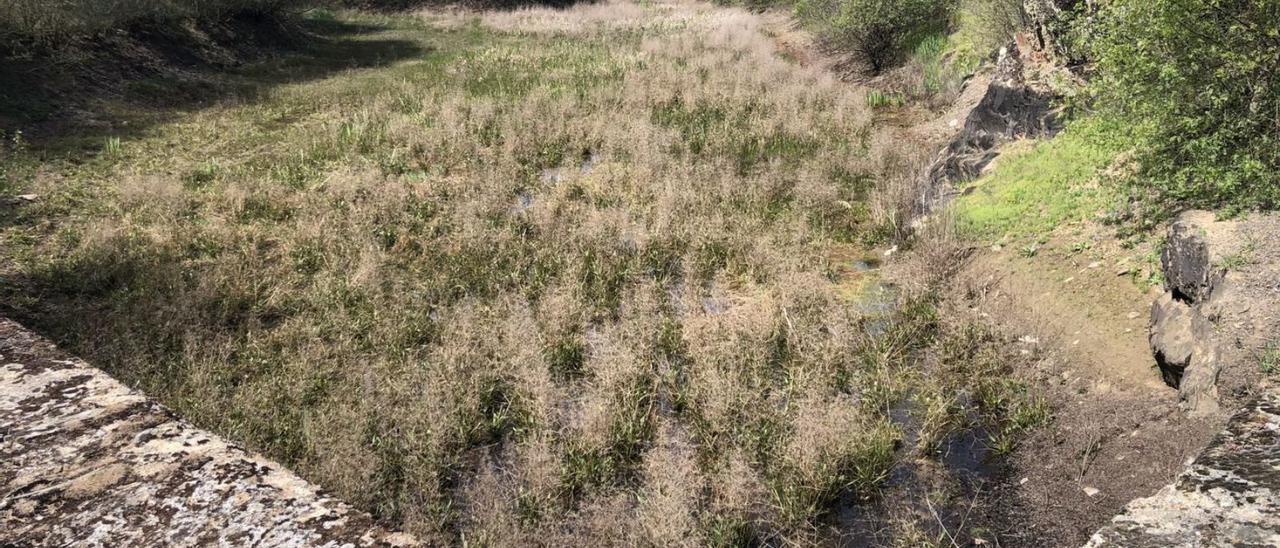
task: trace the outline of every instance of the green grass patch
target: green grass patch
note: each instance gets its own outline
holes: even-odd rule
[[[1104,172],[1127,145],[1112,136],[1114,123],[1098,118],[1078,120],[1055,138],[1034,143],[1016,143],[1006,147],[1006,152],[997,159],[993,170],[976,181],[971,192],[954,202],[959,226],[971,237],[987,240],[1041,236],[1053,231],[1055,227],[1088,219],[1106,205],[1117,190],[1106,184]]]

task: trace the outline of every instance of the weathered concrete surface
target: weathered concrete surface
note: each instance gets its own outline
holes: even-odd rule
[[[77,359],[64,356],[49,343],[8,320],[0,319],[0,546],[372,546],[415,546],[413,537],[381,528],[368,516],[327,495],[289,471],[182,420],[160,404]]]
[[[1280,547],[1280,391],[1272,390],[1233,416],[1227,426],[1177,479],[1154,496],[1133,501],[1109,524],[1096,533],[1086,546],[1090,548],[1123,547],[1131,548],[1228,546],[1235,547]]]

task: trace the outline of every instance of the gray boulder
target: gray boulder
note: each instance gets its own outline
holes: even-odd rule
[[[1218,411],[1216,382],[1221,366],[1216,348],[1212,339],[1213,334],[1211,322],[1201,313],[1186,303],[1174,298],[1171,293],[1165,293],[1153,304],[1149,334],[1149,341],[1165,383],[1178,389],[1185,408],[1193,414],[1200,415]]]

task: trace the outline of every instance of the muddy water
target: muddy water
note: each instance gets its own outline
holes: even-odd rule
[[[871,498],[846,494],[829,517],[828,540],[835,545],[853,547],[875,547],[889,544],[894,534],[893,521],[905,517],[923,525],[927,533],[964,544],[972,540],[963,532],[971,515],[962,501],[972,500],[998,480],[1001,468],[991,449],[990,436],[973,401],[967,394],[961,394],[958,403],[963,411],[964,425],[946,438],[934,455],[923,455],[917,447],[924,410],[909,393],[887,412],[887,419],[903,433],[896,450],[896,462],[880,492]],[[877,256],[837,258],[841,284],[855,307],[864,316],[867,333],[877,337],[886,330],[898,305],[900,293],[897,288],[885,282],[877,272],[881,263]]]

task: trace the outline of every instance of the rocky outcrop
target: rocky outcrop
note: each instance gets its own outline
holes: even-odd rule
[[[61,355],[52,345],[8,320],[0,319],[0,546],[324,546],[339,547],[416,545],[414,538],[380,527],[368,516],[327,495],[278,464],[268,461],[182,420],[160,404],[77,359]]]
[[[1217,410],[1218,402],[1216,383],[1220,365],[1211,323],[1200,310],[1174,298],[1169,292],[1153,302],[1149,340],[1155,357],[1165,383],[1172,387],[1178,388],[1185,408],[1196,414],[1202,414]]]
[[[1152,304],[1149,334],[1149,342],[1166,384],[1178,389],[1185,409],[1194,414],[1208,414],[1218,410],[1217,380],[1222,367],[1218,343],[1212,323],[1217,317],[1218,303],[1227,298],[1226,269],[1222,265],[1225,254],[1238,247],[1235,223],[1217,221],[1211,212],[1191,211],[1181,214],[1170,226],[1161,259],[1166,292]]]
[[[1135,500],[1092,537],[1088,547],[1125,547],[1280,546],[1280,391],[1261,371],[1269,366],[1266,351],[1280,332],[1280,251],[1275,244],[1280,236],[1280,216],[1258,215],[1242,220],[1220,221],[1210,212],[1192,211],[1180,215],[1169,228],[1161,262],[1166,278],[1164,294],[1152,305],[1150,344],[1168,384],[1177,387],[1186,410],[1203,415],[1217,409],[1220,390],[1228,406],[1246,402],[1228,421],[1226,427],[1173,482],[1151,497]]]
[[[1227,546],[1280,546],[1280,393],[1271,391],[1232,416],[1227,426],[1176,480],[1153,496],[1130,502],[1122,513],[1095,534],[1087,544],[1088,548],[1118,547],[1133,548]]]
[[[1166,281],[1165,285],[1175,299],[1189,303],[1206,302],[1226,274],[1226,269],[1214,264],[1209,249],[1209,229],[1214,227],[1216,236],[1221,236],[1222,231],[1210,212],[1191,211],[1183,214],[1170,225],[1164,250],[1161,255],[1161,262]]]
[[[929,174],[933,189],[973,179],[997,156],[998,145],[1011,139],[1044,135],[1052,132],[1055,127],[1055,118],[1051,103],[1051,95],[1028,84],[1024,77],[1023,59],[1017,45],[1012,43],[1000,52],[995,73],[984,96],[979,103],[966,117],[962,129],[941,152],[930,167]]]

